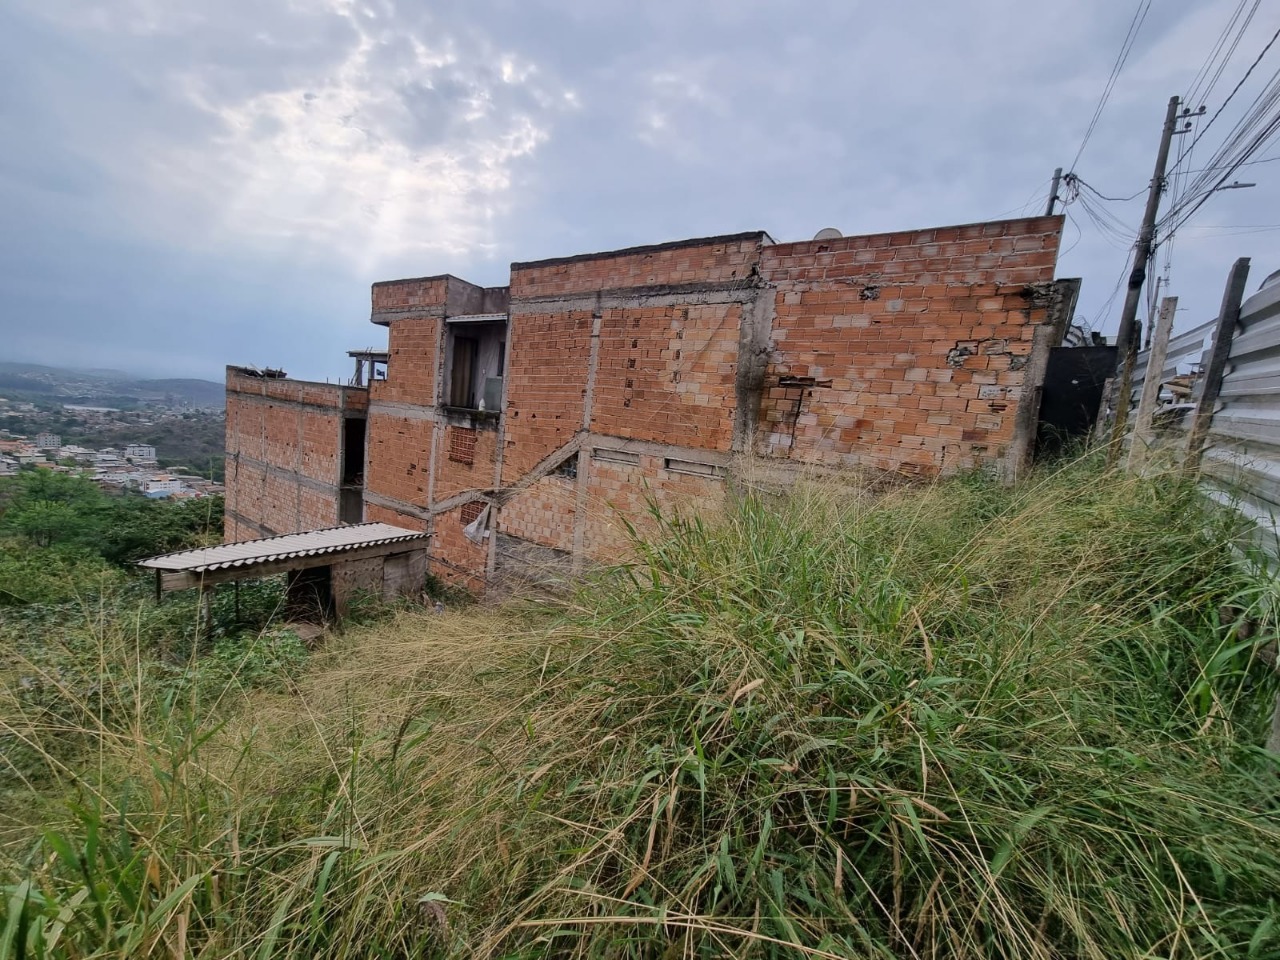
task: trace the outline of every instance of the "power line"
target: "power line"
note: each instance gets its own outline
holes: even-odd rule
[[[1090,191],[1101,200],[1112,202],[1128,202],[1133,200],[1147,192],[1147,188],[1144,188],[1127,197],[1115,197],[1105,196],[1090,184],[1077,177],[1079,183]]]
[[[1265,145],[1280,127],[1280,71],[1277,71],[1246,114],[1236,125],[1210,161],[1207,170],[1224,170],[1224,174],[1215,181],[1213,176],[1206,174],[1199,175],[1161,221],[1162,228],[1175,221],[1180,225],[1205,203],[1211,195],[1226,184],[1229,177]]]
[[[1010,214],[1017,213],[1021,214],[1030,204],[1039,198],[1044,194],[1045,190],[1051,183],[1051,179],[1045,179],[1041,184],[1036,187],[1034,193],[1023,203],[1015,207],[996,215],[995,219],[999,220]]]
[[[1280,36],[1280,28],[1275,33],[1252,63],[1243,76],[1203,128],[1198,131],[1192,142],[1190,149],[1194,149],[1195,146],[1203,136],[1212,126],[1214,122],[1221,114],[1255,69]]]
[[[1240,0],[1230,19],[1183,99],[1188,103],[1198,99],[1202,101],[1209,97],[1225,69],[1229,64],[1254,17],[1262,0],[1255,0],[1247,16],[1236,26],[1244,10],[1247,0]],[[1235,30],[1235,36],[1210,80],[1209,74],[1233,29]],[[1202,92],[1199,85],[1207,80],[1207,85]]]
[[[1271,157],[1246,161],[1237,166],[1243,166],[1274,162],[1280,161],[1280,156]],[[1182,172],[1188,174],[1207,172],[1219,169],[1225,169],[1227,165],[1223,165],[1216,167],[1205,167]]]
[[[1232,165],[1227,170],[1214,186],[1204,192],[1195,203],[1175,225],[1167,230],[1165,236],[1166,241],[1172,238],[1176,231],[1190,219],[1218,189],[1225,185],[1227,180],[1243,162],[1250,155],[1262,146],[1280,127],[1280,114],[1272,117],[1264,128],[1240,155],[1240,159]],[[1170,217],[1177,215],[1178,211],[1170,211]]]
[[[1138,4],[1120,50],[1075,157],[1070,167],[1076,166],[1094,132],[1135,41],[1151,5],[1151,0],[1139,0]]]

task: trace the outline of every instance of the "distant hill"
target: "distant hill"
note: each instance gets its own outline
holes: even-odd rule
[[[198,407],[216,407],[220,408],[225,406],[225,384],[201,379],[158,379],[136,381],[140,387],[181,397],[191,401],[192,405]]]
[[[55,403],[106,406],[128,409],[140,407],[191,408],[222,408],[225,404],[225,389],[222,383],[198,379],[147,379],[112,370],[79,370],[27,363],[0,362],[0,398],[46,404]]]

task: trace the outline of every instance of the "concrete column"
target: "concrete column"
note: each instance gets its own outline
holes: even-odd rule
[[[577,454],[578,459],[573,540],[572,570],[575,575],[580,573],[584,563],[586,515],[588,500],[588,483],[591,466],[591,450],[589,445],[580,448]],[[590,348],[581,427],[582,436],[589,436],[590,430],[598,364],[602,318],[599,311],[593,316]]]

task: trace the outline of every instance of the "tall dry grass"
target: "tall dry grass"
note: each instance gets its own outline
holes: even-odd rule
[[[1255,655],[1274,628],[1273,587],[1228,563],[1225,523],[1179,481],[1102,475],[1088,462],[1041,474],[1011,490],[976,477],[864,496],[830,485],[805,486],[785,496],[746,493],[715,523],[663,516],[636,563],[604,573],[568,604],[411,615],[346,635],[275,690],[219,691],[192,683],[183,697],[149,698],[148,663],[129,653],[127,629],[103,630],[103,661],[122,656],[136,672],[129,708],[104,721],[70,689],[51,723],[11,685],[0,693],[0,734],[21,736],[49,767],[27,790],[47,822],[4,845],[8,909],[0,953],[68,957],[101,956],[764,956],[1008,958],[1267,957],[1279,955],[1280,828],[1275,801],[1277,759],[1259,749],[1275,681]],[[75,757],[55,749],[70,725],[82,740]]]

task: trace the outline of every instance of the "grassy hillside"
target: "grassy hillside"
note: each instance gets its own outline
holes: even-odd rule
[[[1105,476],[1081,463],[1008,490],[977,477],[863,497],[819,486],[782,498],[748,495],[713,522],[668,518],[634,564],[605,572],[569,604],[401,613],[348,632],[302,663],[270,632],[179,663],[156,652],[127,617],[101,617],[91,604],[81,626],[45,637],[50,654],[11,654],[0,672],[0,737],[13,748],[0,805],[0,867],[7,877],[8,919],[0,951],[31,956],[622,957],[682,956],[1011,958],[1266,957],[1280,956],[1278,759],[1261,751],[1276,679],[1256,654],[1273,632],[1274,584],[1238,573],[1227,562],[1224,525],[1180,482]],[[69,667],[98,664],[96,683]]]

